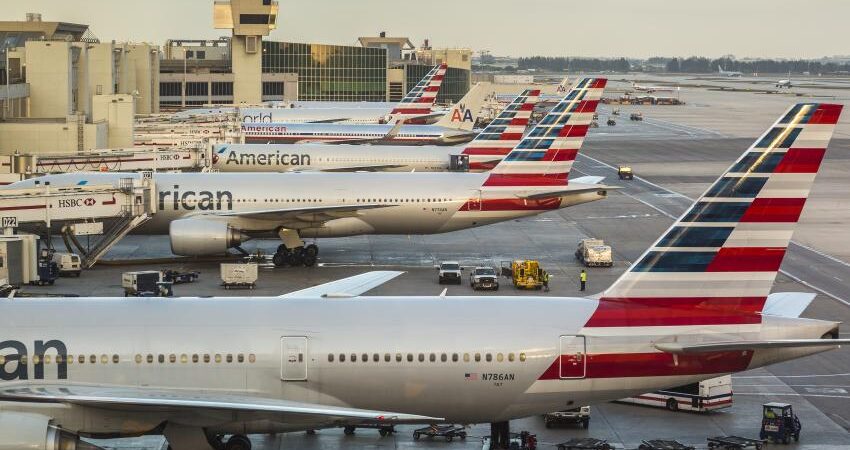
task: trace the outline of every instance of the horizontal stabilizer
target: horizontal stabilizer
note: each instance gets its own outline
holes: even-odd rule
[[[570,183],[587,184],[593,185],[601,183],[606,177],[600,176],[583,176],[570,180]]]
[[[336,297],[340,298],[349,297],[356,297],[370,290],[387,282],[404,273],[400,271],[371,271],[362,274],[326,283],[316,286],[281,295],[280,298],[303,298],[312,297],[316,298],[327,297]]]
[[[769,315],[793,318],[798,318],[814,299],[817,295],[814,293],[781,292],[783,293],[773,293],[768,296],[761,314]]]
[[[741,351],[748,350],[780,348],[788,348],[835,347],[845,344],[850,344],[850,339],[795,339],[790,340],[748,341],[736,341],[714,342],[694,344],[666,343],[658,343],[654,344],[655,348],[663,352],[677,354],[684,354],[714,352]]]
[[[519,193],[517,196],[524,199],[535,200],[558,197],[569,195],[586,193],[591,192],[606,192],[610,190],[614,190],[619,189],[619,187],[596,184],[578,186],[574,186],[572,182],[569,188],[539,192],[535,192],[523,195]]]

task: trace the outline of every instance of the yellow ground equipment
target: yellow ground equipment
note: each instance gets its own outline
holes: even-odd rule
[[[521,289],[541,289],[543,285],[543,271],[540,267],[539,262],[535,260],[515,260],[510,262],[506,261],[502,263],[502,273],[506,276],[510,277],[515,287]]]

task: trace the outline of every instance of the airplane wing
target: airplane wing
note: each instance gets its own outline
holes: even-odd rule
[[[281,222],[288,222],[286,221],[313,223],[326,221],[344,217],[356,216],[359,211],[387,207],[395,205],[383,204],[361,204],[355,205],[315,206],[305,207],[272,209],[248,211],[242,211],[220,212],[211,213],[212,216],[266,220],[273,220]]]
[[[397,120],[389,131],[383,137],[369,138],[361,138],[330,141],[323,142],[327,144],[379,144],[392,141],[398,134],[402,125],[405,123],[405,120]]]
[[[279,296],[281,298],[303,298],[307,297],[324,298],[336,298],[355,297],[387,282],[403,273],[399,271],[373,271],[326,283],[316,286],[296,291]]]
[[[791,348],[824,347],[824,349],[832,347],[837,347],[843,344],[850,344],[850,339],[794,339],[790,340],[739,341],[729,341],[711,342],[691,344],[669,343],[658,343],[654,344],[655,348],[666,353],[681,354],[753,350],[759,349],[782,348]]]
[[[397,164],[377,164],[373,165],[353,166],[338,167],[330,169],[325,169],[321,171],[325,172],[341,172],[364,171],[373,172],[399,168],[403,167],[403,165]]]
[[[306,429],[364,423],[435,423],[443,419],[433,417],[306,403],[209,391],[166,389],[154,389],[139,387],[111,387],[65,384],[29,384],[25,386],[0,388],[0,400],[11,402],[54,402],[103,409],[130,410],[142,413],[153,411],[160,413],[170,413],[183,418],[191,414],[195,420],[218,422],[223,417],[229,419],[237,415],[240,420],[263,419],[302,426]]]
[[[343,121],[349,120],[349,118],[333,118],[331,119],[327,119],[310,121],[305,123],[317,124],[332,123],[344,122]]]

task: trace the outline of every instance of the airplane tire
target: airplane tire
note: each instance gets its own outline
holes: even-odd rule
[[[285,253],[289,250],[288,249],[285,244],[280,244],[277,248],[277,253]]]
[[[317,257],[306,254],[303,258],[303,262],[304,266],[309,267],[311,267],[315,265],[317,261]]]
[[[678,402],[676,399],[672,398],[668,398],[667,402],[666,403],[666,408],[671,411],[678,411],[679,407],[678,406]]]
[[[272,260],[273,264],[277,267],[281,267],[285,265],[286,265],[287,261],[286,255],[283,253],[278,252],[274,254]]]
[[[242,435],[233,435],[228,440],[225,446],[225,450],[251,450],[252,445],[250,440],[246,437]]]
[[[305,251],[307,255],[318,256],[319,252],[319,250],[318,246],[314,244],[310,244],[305,247]]]
[[[298,249],[293,250],[288,256],[288,261],[289,265],[294,267],[302,265],[303,261],[303,248],[300,252]]]

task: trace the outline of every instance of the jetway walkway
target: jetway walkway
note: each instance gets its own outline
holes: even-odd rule
[[[136,148],[76,154],[20,154],[0,156],[0,174],[18,174],[23,176],[30,175],[87,171],[93,172],[140,171],[188,171],[199,170],[207,165],[209,151],[205,148],[158,149]]]
[[[155,184],[150,175],[140,178],[122,178],[117,185],[100,185],[54,188],[48,183],[31,188],[0,190],[0,228],[8,229],[22,228],[49,236],[51,230],[59,228],[69,250],[80,254],[84,266],[89,269],[117,242],[138,226],[146,222],[156,213]],[[92,246],[87,248],[79,243],[78,236],[99,236]]]

